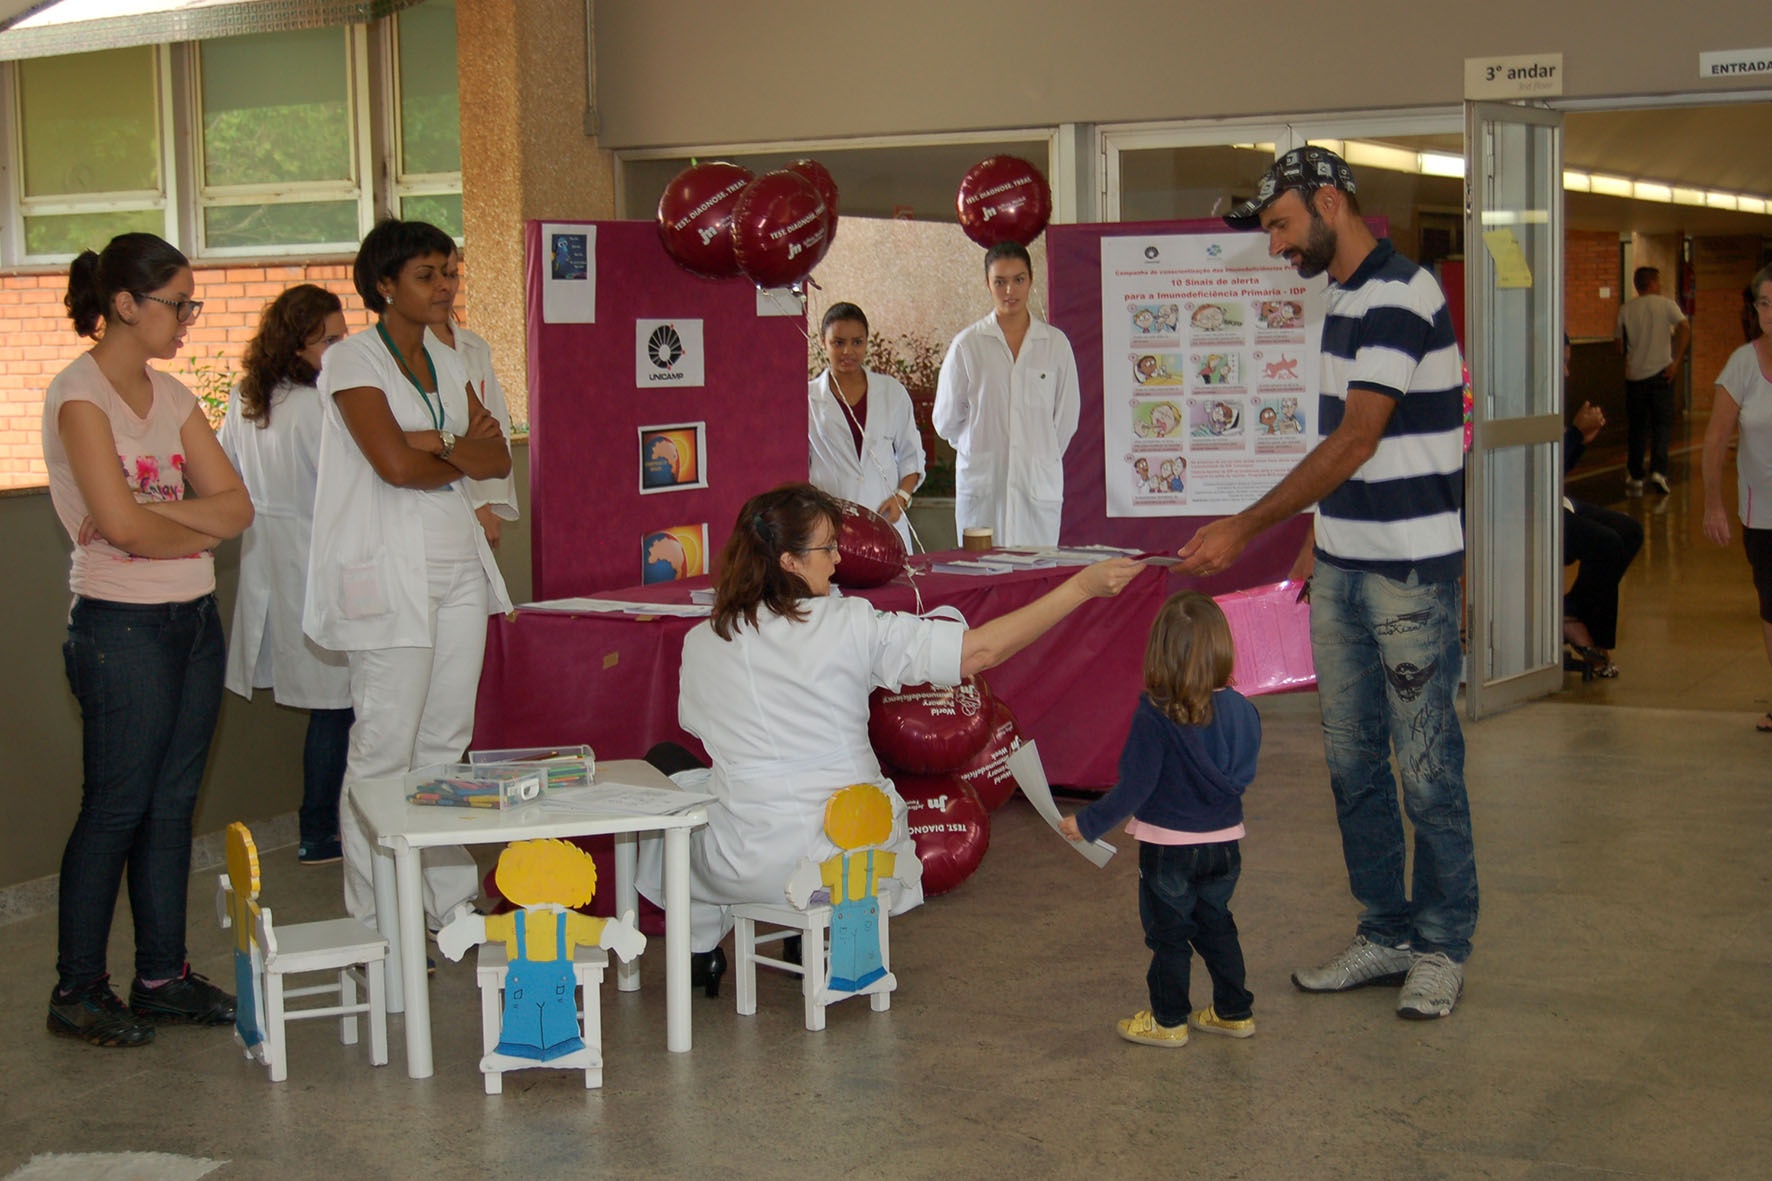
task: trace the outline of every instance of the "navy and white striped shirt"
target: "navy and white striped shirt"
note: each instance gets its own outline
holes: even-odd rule
[[[1413,572],[1426,582],[1459,577],[1463,569],[1463,384],[1461,359],[1445,299],[1433,277],[1382,239],[1345,284],[1330,282],[1322,341],[1319,415],[1324,436],[1341,425],[1349,387],[1357,387],[1391,397],[1397,401],[1375,453],[1346,481],[1318,504],[1315,537],[1318,556],[1340,567],[1370,571],[1403,581]]]

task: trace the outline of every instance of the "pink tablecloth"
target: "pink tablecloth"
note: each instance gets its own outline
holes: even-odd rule
[[[677,725],[678,672],[683,638],[698,619],[590,614],[576,615],[520,610],[514,618],[495,617],[490,623],[476,719],[475,746],[506,747],[587,742],[605,759],[638,758],[656,741],[677,741],[700,753],[700,746]],[[1086,603],[1034,645],[984,675],[989,687],[1014,711],[1024,737],[1037,740],[1049,777],[1054,784],[1097,789],[1113,785],[1119,755],[1142,684],[1141,663],[1149,624],[1171,587],[1163,570],[1151,568],[1116,598]],[[952,604],[973,626],[1024,605],[1069,577],[1072,569],[1043,569],[989,577],[919,574],[923,609]],[[917,601],[908,580],[902,577],[884,587],[844,593],[863,595],[885,610],[915,610]],[[620,592],[620,597],[687,603],[690,589],[707,584],[705,579]]]

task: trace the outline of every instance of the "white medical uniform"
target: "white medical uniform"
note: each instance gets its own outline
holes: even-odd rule
[[[463,479],[435,490],[401,489],[382,480],[357,446],[332,395],[338,390],[370,386],[382,390],[401,430],[436,429],[436,420],[377,332],[370,329],[329,348],[319,381],[324,412],[304,620],[305,633],[326,647],[349,653],[352,707],[356,710],[344,783],[400,775],[421,766],[461,760],[471,736],[488,613],[511,610],[504,582],[470,506]],[[471,854],[457,846],[424,852],[425,911],[434,924],[479,891],[478,877]],[[351,807],[340,810],[346,907],[359,920],[374,920],[371,849]],[[452,350],[426,345],[434,368],[446,430],[459,434],[467,430],[466,374]]]
[[[254,504],[254,522],[242,536],[239,581],[227,654],[225,688],[250,700],[255,688],[273,688],[277,703],[304,709],[342,709],[351,705],[348,664],[344,654],[322,648],[303,634],[302,621],[323,411],[320,393],[314,387],[283,381],[270,394],[268,420],[247,421],[238,387],[233,392],[217,439],[241,476]]]
[[[850,422],[851,412],[835,388],[829,369],[809,383],[809,482],[828,493],[875,510],[894,494],[905,475],[920,474],[925,471],[925,458],[909,394],[895,378],[864,370],[867,382],[861,456],[857,454]],[[910,552],[912,540],[906,516],[901,512],[894,525]]]
[[[941,369],[934,409],[934,430],[957,450],[956,528],[990,527],[999,546],[1050,546],[1058,543],[1063,496],[1063,455],[1079,423],[1080,393],[1074,356],[1065,334],[1036,318],[1030,324],[1018,354],[1013,357],[994,312],[965,329],[953,340]]]
[[[479,335],[458,325],[454,327],[455,351],[467,374],[468,379],[480,401],[498,422],[508,442],[512,433],[507,399],[493,369],[490,345]],[[476,510],[483,506],[490,507],[495,515],[505,521],[517,521],[520,516],[513,475],[485,480],[471,479],[465,480],[471,505]],[[428,327],[425,333],[426,348],[447,348]]]
[[[782,902],[787,881],[804,857],[820,862],[840,852],[823,831],[825,806],[833,791],[858,782],[881,786],[892,800],[894,825],[886,850],[914,857],[903,801],[885,778],[867,739],[871,689],[920,683],[957,684],[960,678],[963,624],[879,611],[863,599],[816,597],[801,601],[808,618],[800,622],[762,611],[756,629],[741,622],[732,640],[721,640],[706,621],[686,636],[680,678],[679,721],[703,742],[714,766],[692,785],[713,795],[706,827],[691,833],[692,950],[710,951],[733,925],[728,907],[741,901]],[[644,895],[662,905],[662,840],[642,840],[637,884]],[[890,911],[900,913],[922,903],[921,884],[895,895]]]

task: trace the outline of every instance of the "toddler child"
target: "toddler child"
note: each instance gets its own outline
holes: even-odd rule
[[[1244,834],[1241,796],[1255,774],[1260,742],[1260,716],[1247,699],[1228,686],[1234,653],[1228,623],[1214,600],[1196,591],[1181,591],[1167,599],[1152,626],[1144,661],[1145,684],[1120,761],[1117,786],[1097,802],[1062,821],[1061,830],[1071,840],[1094,840],[1130,816],[1125,831],[1139,841],[1141,917],[1152,959],[1147,978],[1151,1007],[1118,1022],[1118,1033],[1130,1042],[1161,1047],[1185,1046],[1189,1030],[1240,1038],[1253,1036],[1252,995],[1246,988],[1244,960],[1229,902],[1240,872],[1239,840]],[[1213,1004],[1195,1012],[1189,998],[1191,951],[1198,951],[1213,982]]]

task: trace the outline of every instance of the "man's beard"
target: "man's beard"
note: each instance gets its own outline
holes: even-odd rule
[[[1312,207],[1309,211],[1310,220],[1306,244],[1299,250],[1295,267],[1300,277],[1308,279],[1324,273],[1333,261],[1338,245],[1336,233]]]

